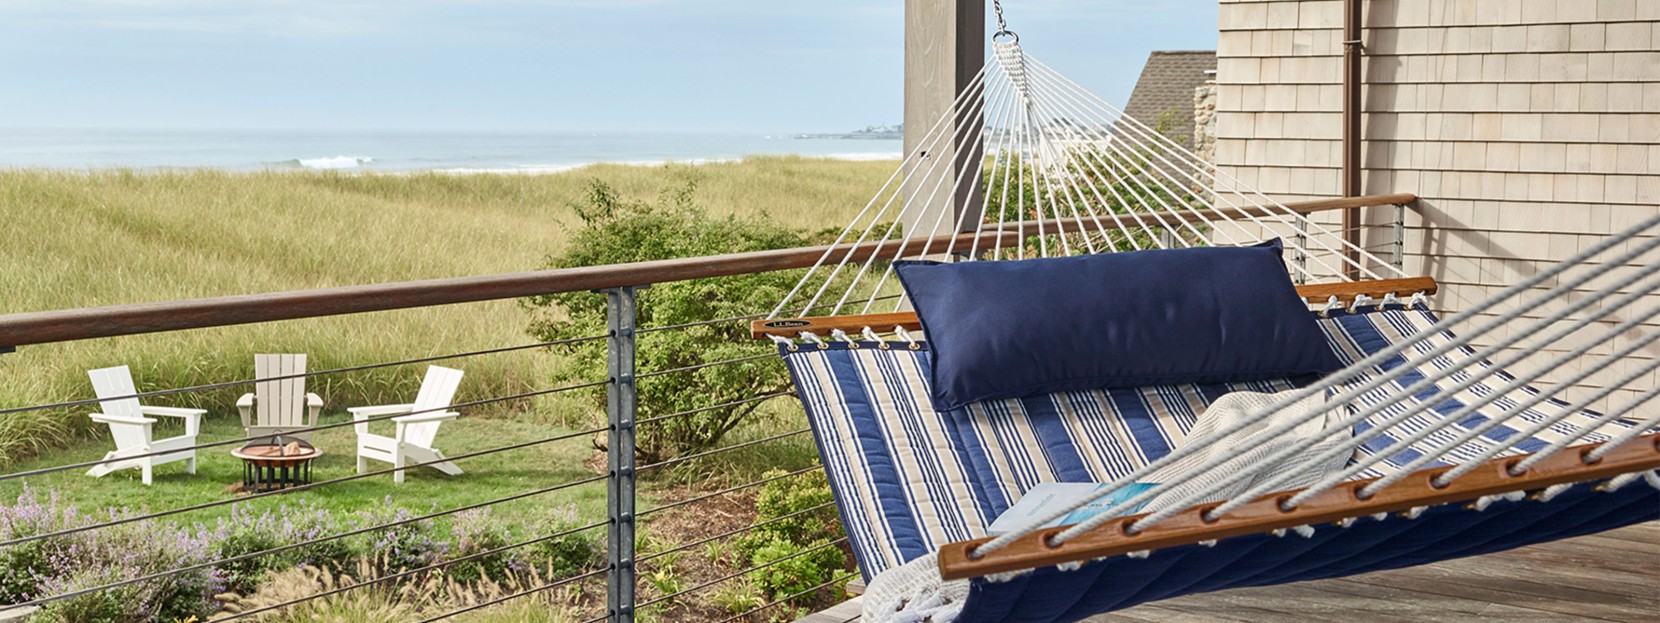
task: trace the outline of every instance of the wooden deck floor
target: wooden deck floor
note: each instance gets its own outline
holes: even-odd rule
[[[1653,522],[1606,533],[1526,547],[1481,557],[1460,559],[1412,568],[1378,572],[1344,578],[1192,595],[1092,617],[1088,623],[1379,623],[1492,621],[1660,623],[1660,522]],[[858,620],[857,602],[804,619],[804,623],[839,623]]]

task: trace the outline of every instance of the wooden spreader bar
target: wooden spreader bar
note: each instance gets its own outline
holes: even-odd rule
[[[1350,481],[1317,495],[1291,511],[1279,506],[1301,490],[1286,491],[1263,496],[1209,523],[1202,515],[1222,503],[1198,505],[1131,536],[1125,529],[1146,514],[1117,518],[1058,546],[1048,545],[1048,538],[1065,530],[1066,526],[1039,530],[976,560],[968,552],[991,537],[947,544],[940,549],[938,558],[942,579],[964,579],[1120,555],[1136,551],[1161,549],[1207,541],[1408,510],[1413,508],[1472,501],[1484,496],[1542,489],[1554,485],[1605,479],[1624,474],[1660,469],[1660,432],[1629,441],[1591,465],[1582,458],[1601,443],[1568,447],[1516,477],[1507,471],[1524,456],[1499,457],[1439,489],[1432,482],[1451,467],[1424,469],[1362,500],[1358,492],[1376,479]]]
[[[838,329],[857,335],[867,326],[881,332],[890,332],[896,325],[909,331],[922,329],[915,312],[908,312],[759,320],[751,322],[752,338],[763,339],[773,335],[794,338],[804,331],[826,336]],[[1415,293],[1435,294],[1439,286],[1432,277],[1414,277],[1410,278],[1302,285],[1297,287],[1298,294],[1313,304],[1326,303],[1333,295],[1346,305],[1362,294],[1378,300],[1391,293],[1404,298]]]

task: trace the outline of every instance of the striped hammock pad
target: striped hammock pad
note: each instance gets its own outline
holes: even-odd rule
[[[1027,490],[1041,482],[1108,482],[1163,456],[1182,440],[1210,403],[1233,391],[1276,392],[1311,379],[1292,379],[1236,384],[1177,385],[1064,393],[977,403],[957,411],[938,413],[929,404],[928,349],[899,342],[838,343],[781,348],[808,415],[858,564],[866,579],[952,542],[984,536],[985,527]],[[1349,364],[1425,330],[1437,321],[1429,310],[1392,308],[1333,313],[1319,321],[1340,358]],[[1484,381],[1368,442],[1362,452],[1374,453],[1496,389]],[[1274,572],[1211,580],[1231,586],[1325,577],[1378,567],[1346,559],[1351,564],[1332,566],[1234,565],[1235,570],[1275,568]],[[1478,412],[1408,450],[1386,458],[1370,476],[1397,469],[1454,435],[1488,421]],[[1576,412],[1507,453],[1529,453],[1596,418],[1596,412]],[[1115,608],[1172,595],[1125,589],[1130,583],[1118,582],[1120,590],[1071,599],[1095,602],[1107,599]],[[1352,410],[1397,399],[1405,387],[1425,377],[1409,374],[1347,406]],[[1515,429],[1501,425],[1450,453],[1461,460],[1517,433]],[[1560,413],[1567,404],[1551,398],[1518,415],[1521,420],[1534,423]],[[1523,388],[1520,395],[1499,397],[1483,410],[1499,414],[1538,392]],[[1442,357],[1430,364],[1439,367],[1463,367],[1479,377],[1486,363]],[[1256,538],[1231,539],[1206,552],[1212,557]],[[1011,590],[1025,580],[991,585],[976,595]],[[1469,377],[1461,371],[1441,383],[1446,388]],[[1403,357],[1379,366],[1378,373],[1405,364]],[[1652,488],[1628,487],[1631,494],[1654,497]],[[1649,503],[1644,519],[1660,515],[1660,505]],[[1443,342],[1432,339],[1417,346],[1423,353]],[[1514,378],[1498,371],[1491,383],[1503,383]],[[1591,434],[1583,442],[1606,440],[1605,434]],[[1383,419],[1398,411],[1384,411],[1367,422]],[[1616,421],[1607,427],[1629,428],[1632,424]],[[1197,579],[1182,585],[1188,588],[1205,584]],[[1461,543],[1478,549],[1483,541]]]

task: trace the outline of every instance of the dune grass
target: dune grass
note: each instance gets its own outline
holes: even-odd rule
[[[582,198],[591,179],[603,180],[627,196],[648,197],[689,178],[698,181],[697,201],[715,214],[767,214],[782,223],[817,231],[849,220],[890,174],[894,164],[763,156],[729,163],[651,167],[603,165],[552,175],[358,175],[327,173],[128,172],[0,171],[0,250],[0,314],[536,269],[577,222],[569,205]],[[0,409],[92,397],[86,369],[126,364],[143,391],[251,379],[254,352],[308,352],[313,371],[528,343],[527,314],[515,301],[494,302],[24,347],[0,358]],[[534,349],[452,361],[468,373],[457,401],[467,401],[543,388],[558,361],[554,354]],[[0,465],[22,459],[91,430],[85,407],[0,414]],[[419,383],[421,368],[398,367],[311,379],[309,389],[325,396],[332,414],[349,405],[408,402]],[[536,412],[541,420],[571,427],[594,421],[593,410],[555,399],[504,403],[473,411],[479,415]],[[235,419],[232,403],[247,386],[154,399],[155,404],[208,408],[215,427]]]

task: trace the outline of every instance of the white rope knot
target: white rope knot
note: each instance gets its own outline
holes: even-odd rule
[[[1596,487],[1596,491],[1607,493],[1615,492],[1646,475],[1645,473],[1635,472],[1631,472],[1616,476]]]
[[[850,350],[857,350],[861,348],[861,344],[846,332],[846,331],[839,329],[832,330],[832,337],[841,341],[847,344]]]
[[[1211,539],[1202,541],[1198,542],[1198,544],[1204,547],[1211,548],[1215,547],[1219,541],[1216,539]]]
[[[1421,291],[1413,294],[1407,302],[1407,306],[1414,307],[1427,303],[1427,295]]]
[[[1492,495],[1478,497],[1470,506],[1471,509],[1479,512],[1483,512],[1493,503],[1499,500],[1499,496]]]
[[[1150,550],[1139,550],[1126,553],[1127,557],[1135,559],[1147,559],[1153,551]]]
[[[1656,489],[1660,489],[1660,470],[1652,470],[1645,473],[1644,476],[1646,483]]]
[[[1080,561],[1073,561],[1056,564],[1056,568],[1060,571],[1066,572],[1079,570],[1084,564]]]
[[[883,623],[922,623],[941,622],[954,620],[961,612],[963,605],[948,598],[936,590],[926,590],[909,599],[900,599],[885,603],[875,610],[880,613],[879,618]]]
[[[793,346],[794,342],[788,338],[774,334],[768,334],[768,337],[776,344],[784,346]]]
[[[1293,531],[1304,538],[1312,538],[1315,534],[1315,528],[1310,525],[1302,525],[1292,528]]]
[[[1351,517],[1347,517],[1335,522],[1335,525],[1341,528],[1348,528],[1353,525],[1357,518]]]
[[[1426,506],[1418,506],[1410,509],[1406,512],[1402,514],[1403,517],[1410,520],[1414,520],[1420,517],[1429,508]]]
[[[799,334],[802,339],[816,345],[821,349],[828,349],[830,345],[817,335],[811,332],[804,331]]]
[[[1387,512],[1379,512],[1381,513],[1376,513],[1370,516],[1375,520],[1378,521],[1384,521],[1388,519],[1389,515]]]
[[[1406,306],[1397,296],[1394,292],[1388,292],[1380,305],[1380,309],[1386,309],[1390,304],[1399,305],[1404,309]]]
[[[1004,573],[989,574],[983,577],[989,582],[996,583],[1003,583],[1011,581],[1030,572],[1028,569],[1021,571],[1015,571]]]
[[[1324,317],[1329,317],[1331,311],[1341,307],[1341,302],[1337,296],[1333,295],[1328,300],[1319,314]]]
[[[879,342],[883,341],[880,336],[876,333],[872,327],[866,326],[861,330],[861,335],[868,340],[874,342]]]
[[[911,350],[916,350],[920,349],[920,344],[904,327],[895,325],[894,329],[894,333],[904,341],[906,342]]]
[[[1373,298],[1363,294],[1357,294],[1353,300],[1348,310],[1351,313],[1357,313],[1360,308],[1374,300]]]
[[[1573,488],[1576,483],[1564,483],[1553,485],[1546,488],[1538,494],[1537,501],[1544,502],[1549,502],[1563,493]]]

